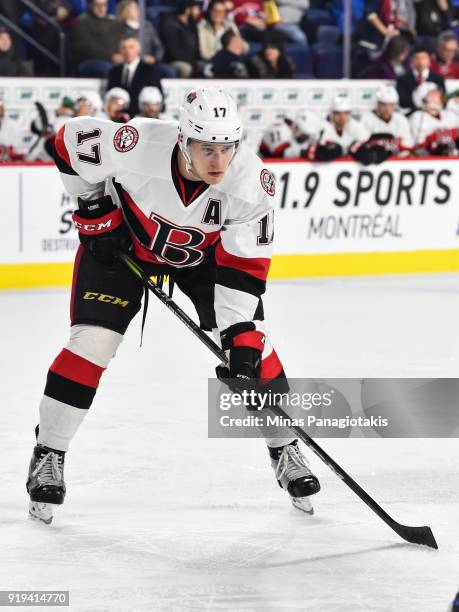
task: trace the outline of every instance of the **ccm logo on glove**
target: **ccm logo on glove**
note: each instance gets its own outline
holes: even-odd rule
[[[83,218],[76,213],[75,212],[72,216],[75,226],[80,233],[85,234],[90,234],[92,235],[106,232],[110,230],[113,230],[123,222],[123,218],[121,209],[117,209],[99,218],[96,223],[87,223],[88,220]]]

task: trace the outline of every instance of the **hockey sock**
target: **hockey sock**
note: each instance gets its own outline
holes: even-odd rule
[[[72,327],[70,341],[53,362],[48,373],[44,395],[40,404],[40,423],[38,443],[56,450],[67,451],[70,443],[93,401],[102,374],[108,365],[122,339],[122,335],[107,329],[96,326],[79,325]]]

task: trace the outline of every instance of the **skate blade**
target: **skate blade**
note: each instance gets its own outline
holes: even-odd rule
[[[293,506],[303,512],[312,516],[314,513],[314,509],[308,497],[304,497],[300,498],[290,497]]]
[[[48,503],[42,503],[38,502],[30,501],[29,508],[29,517],[34,520],[40,521],[48,525],[52,523],[53,517],[53,505]]]

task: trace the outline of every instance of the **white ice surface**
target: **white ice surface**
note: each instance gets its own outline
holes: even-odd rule
[[[206,377],[212,376],[214,360],[162,305],[152,299],[142,349],[138,348],[140,316],[134,321],[116,359],[101,382],[100,393],[69,451],[66,463],[67,497],[51,528],[28,520],[25,475],[34,440],[33,432],[47,368],[68,337],[68,292],[64,291],[0,293],[2,408],[0,412],[0,589],[70,589],[71,609],[78,612],[298,611],[319,612],[444,612],[459,585],[459,504],[458,447],[457,440],[322,439],[318,441],[401,523],[431,526],[440,547],[437,551],[404,543],[311,453],[307,452],[323,487],[314,500],[317,515],[310,517],[295,511],[274,480],[262,440],[216,440],[207,438]],[[459,275],[439,275],[391,278],[323,280],[271,284],[264,304],[272,339],[291,377],[458,377],[459,368]]]

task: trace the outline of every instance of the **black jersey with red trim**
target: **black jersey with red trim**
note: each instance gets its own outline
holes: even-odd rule
[[[217,282],[215,288],[215,309],[218,328],[222,330],[235,323],[252,320],[260,297],[264,290],[272,252],[274,200],[276,196],[274,178],[255,153],[242,142],[223,179],[217,186],[203,183],[186,184],[177,171],[176,163],[178,126],[175,122],[137,118],[124,125],[92,117],[80,117],[68,121],[59,131],[55,139],[56,161],[66,188],[72,195],[90,199],[109,193],[122,210],[133,239],[135,254],[140,260],[184,269],[199,265],[210,248],[214,249],[217,266]]]

